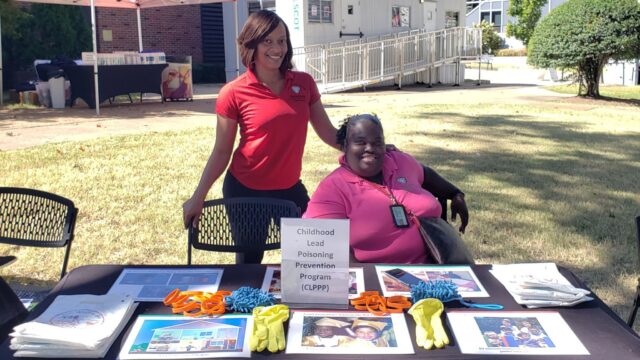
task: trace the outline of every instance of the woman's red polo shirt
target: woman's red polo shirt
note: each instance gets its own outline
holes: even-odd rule
[[[234,152],[229,170],[246,187],[258,190],[273,190],[290,188],[300,179],[302,160],[310,115],[310,106],[321,98],[313,77],[304,72],[288,71],[285,75],[285,84],[281,93],[277,95],[259,81],[250,70],[228,83],[221,89],[216,105],[216,113],[239,123],[240,131],[240,144]]]

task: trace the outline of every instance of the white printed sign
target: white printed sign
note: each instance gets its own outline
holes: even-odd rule
[[[282,286],[282,301],[295,307],[304,304],[317,306],[322,304],[348,306],[349,260],[349,220],[343,219],[296,219],[288,218],[281,220],[282,262],[281,270]]]

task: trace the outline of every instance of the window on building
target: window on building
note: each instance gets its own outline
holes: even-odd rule
[[[459,12],[447,11],[445,13],[445,28],[459,27]]]
[[[392,27],[410,27],[410,8],[401,6],[392,6],[391,10],[392,20]]]
[[[308,22],[317,23],[332,23],[333,21],[332,15],[333,11],[332,0],[308,0]]]
[[[466,9],[467,13],[471,12],[473,10],[478,6],[479,6],[480,0],[467,0],[466,3]]]
[[[267,10],[274,11],[275,13],[276,7],[275,0],[249,0],[248,3],[248,13],[251,14],[256,12],[262,9]]]
[[[481,12],[481,16],[480,18],[481,22],[484,21],[488,23],[492,22],[491,21],[491,13],[489,12]]]
[[[496,32],[500,32],[501,30],[501,23],[502,15],[500,11],[496,12],[493,12],[491,15],[491,23],[493,23],[494,27],[494,29]]]

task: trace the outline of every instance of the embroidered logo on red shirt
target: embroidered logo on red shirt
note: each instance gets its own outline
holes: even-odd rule
[[[291,88],[291,99],[297,101],[304,101],[306,96],[305,95],[301,87],[297,85],[293,85]]]

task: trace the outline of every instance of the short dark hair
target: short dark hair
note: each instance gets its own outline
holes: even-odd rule
[[[376,114],[357,114],[355,115],[349,116],[343,120],[340,126],[337,131],[336,136],[336,143],[342,147],[343,151],[346,144],[347,136],[347,128],[354,126],[357,121],[364,120],[368,120],[379,126],[379,128],[383,134],[383,128],[380,120]]]
[[[242,63],[247,69],[254,69],[254,64],[255,50],[260,42],[261,43],[281,22],[284,26],[286,32],[287,50],[280,68],[281,73],[285,73],[288,70],[293,68],[292,62],[293,52],[289,30],[285,22],[274,12],[267,10],[261,10],[250,15],[238,37],[237,42]]]

